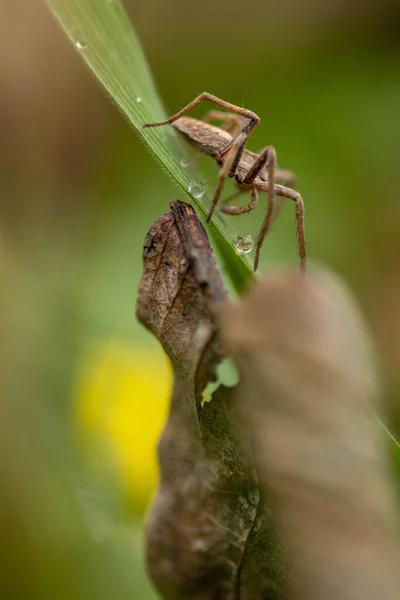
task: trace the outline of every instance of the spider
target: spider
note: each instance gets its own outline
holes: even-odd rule
[[[220,197],[226,178],[235,178],[239,191],[231,199],[243,193],[250,193],[250,201],[244,206],[226,205],[220,208],[223,213],[231,215],[240,215],[251,211],[256,207],[258,200],[258,192],[266,192],[268,197],[266,214],[257,239],[255,252],[254,271],[258,268],[262,244],[273,220],[277,215],[282,205],[282,201],[274,209],[274,195],[291,199],[295,202],[297,232],[300,262],[300,270],[304,272],[306,263],[306,247],[304,227],[304,204],[301,195],[290,187],[275,183],[275,177],[290,186],[294,179],[291,173],[276,168],[276,152],[272,146],[267,146],[258,155],[245,148],[249,136],[260,123],[260,117],[254,112],[227,102],[207,92],[203,92],[181,110],[164,121],[144,124],[143,127],[155,127],[165,125],[173,125],[199,152],[212,156],[220,167],[218,181],[207,220],[209,222]],[[202,101],[208,101],[234,114],[213,110],[208,112],[203,121],[184,116]],[[225,128],[216,127],[207,121],[217,120],[226,124]]]

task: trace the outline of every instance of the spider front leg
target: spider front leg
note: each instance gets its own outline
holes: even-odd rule
[[[221,194],[226,178],[231,177],[235,174],[238,165],[243,152],[247,137],[247,136],[244,132],[240,132],[238,136],[233,141],[230,150],[224,157],[222,166],[219,174],[217,186],[209,213],[206,220],[207,224],[209,222],[212,216]]]
[[[185,107],[164,121],[143,124],[143,127],[154,127],[171,124],[175,121],[189,112],[202,101],[208,101],[236,114],[248,119],[248,122],[243,126],[241,130],[231,141],[224,150],[224,155],[229,151],[237,137],[242,133],[246,134],[246,139],[258,125],[260,121],[259,115],[249,110],[227,102],[207,92],[203,92]]]
[[[248,172],[244,180],[244,184],[250,184],[254,182],[261,169],[265,166],[267,169],[268,180],[265,186],[265,191],[267,191],[267,214],[258,239],[257,241],[256,248],[254,266],[254,271],[257,271],[259,260],[261,247],[270,224],[274,209],[274,174],[276,163],[276,153],[274,148],[269,146],[262,151]],[[257,181],[255,187],[261,189]]]
[[[266,165],[267,169],[268,177],[268,182],[272,181],[272,187],[275,175],[276,159],[276,152],[273,146],[267,146],[257,157],[250,169],[248,171],[243,181],[244,185],[249,185],[253,183],[260,172]]]
[[[268,146],[258,155],[252,166],[247,173],[242,183],[238,183],[241,188],[241,193],[243,193],[250,188],[251,198],[250,202],[243,207],[229,205],[221,207],[221,212],[231,215],[240,215],[249,212],[255,208],[258,200],[257,185],[252,185],[260,171],[267,165],[268,176],[272,181],[272,186],[274,179],[274,173],[276,161],[276,155],[275,150],[272,146]]]
[[[283,198],[288,198],[294,201],[296,205],[296,220],[298,244],[299,248],[300,266],[300,271],[305,273],[306,263],[306,247],[304,223],[304,203],[300,194],[296,190],[276,184],[275,183],[273,193]],[[265,218],[257,241],[255,262],[254,267],[255,271],[258,265],[261,247],[267,233],[271,224],[272,211],[268,210]],[[269,182],[257,184],[258,191],[267,191],[270,195]]]
[[[223,213],[233,215],[240,215],[251,211],[256,207],[258,198],[257,189],[261,189],[263,191],[267,191],[268,196],[267,213],[259,236],[257,241],[254,268],[255,272],[257,270],[259,261],[261,247],[266,234],[270,226],[274,211],[274,193],[275,189],[274,180],[274,176],[276,161],[276,154],[275,150],[272,146],[268,146],[260,153],[247,173],[241,184],[245,190],[249,186],[251,186],[251,199],[248,205],[243,207],[231,206],[225,206],[220,209]],[[256,181],[257,176],[264,167],[267,167],[268,180],[266,184],[262,184],[261,180]]]

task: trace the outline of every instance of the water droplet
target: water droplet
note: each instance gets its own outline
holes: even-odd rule
[[[142,98],[138,96],[137,98],[136,96],[136,101],[137,103],[141,103],[142,102]]]
[[[75,43],[76,47],[80,50],[83,50],[87,48],[87,42],[81,40],[77,40]]]
[[[194,181],[189,184],[188,189],[189,193],[193,196],[198,199],[202,198],[205,192],[205,186],[202,182],[198,181]]]
[[[189,162],[187,160],[183,159],[180,160],[180,164],[183,168],[187,168],[189,166]]]
[[[246,234],[242,235],[238,235],[235,242],[236,247],[240,252],[245,254],[249,253],[253,250],[254,246],[254,242],[253,237],[249,234]]]

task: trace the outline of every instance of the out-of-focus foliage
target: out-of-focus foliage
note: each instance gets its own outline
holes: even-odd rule
[[[164,358],[151,338],[135,323],[134,310],[144,234],[178,192],[163,173],[105,95],[44,5],[28,0],[0,3],[0,275],[1,279],[0,348],[0,452],[1,598],[79,598],[152,597],[144,575],[139,523],[154,464],[156,430],[161,426],[169,384]],[[167,109],[171,113],[205,90],[255,110],[263,118],[250,147],[255,150],[274,143],[281,166],[295,171],[306,206],[306,228],[310,258],[327,263],[345,277],[357,294],[377,341],[387,393],[396,420],[399,413],[400,299],[400,201],[396,186],[400,138],[399,11],[396,2],[327,2],[284,0],[278,3],[203,2],[201,6],[174,0],[138,3],[128,0],[124,3],[133,20]],[[264,266],[297,259],[293,207],[288,203],[263,248]],[[263,197],[255,214],[230,220],[233,233],[257,232],[266,205]],[[218,169],[205,157],[200,166],[208,175],[208,189],[212,191]],[[136,440],[132,414],[139,420],[141,453]],[[117,411],[118,428],[106,417],[109,406]],[[142,361],[154,365],[148,380]],[[88,448],[101,448],[96,463]],[[144,405],[141,391],[152,388]],[[134,456],[143,459],[136,470]]]
[[[77,382],[76,395],[77,407],[76,418],[81,427],[81,442],[84,446],[92,467],[100,474],[104,472],[105,466],[109,465],[110,470],[115,469],[121,481],[131,508],[138,512],[143,511],[157,481],[156,445],[165,419],[171,384],[171,377],[166,358],[163,362],[159,354],[143,346],[140,351],[135,344],[117,340],[111,344],[96,348],[86,358]]]

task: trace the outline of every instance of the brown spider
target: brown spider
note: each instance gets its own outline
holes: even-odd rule
[[[232,215],[241,215],[254,209],[258,201],[258,191],[266,192],[268,196],[267,212],[257,239],[254,266],[254,271],[258,267],[261,247],[274,217],[278,214],[281,204],[274,210],[274,195],[292,199],[296,206],[296,220],[301,272],[305,270],[306,258],[306,248],[304,226],[304,205],[301,195],[291,188],[275,183],[275,177],[288,184],[294,180],[293,175],[287,171],[282,171],[276,168],[276,152],[272,146],[268,146],[258,154],[249,151],[245,147],[248,138],[261,121],[258,115],[251,111],[229,103],[204,91],[184,108],[165,121],[145,124],[144,127],[153,127],[171,124],[199,151],[213,157],[221,168],[216,189],[207,219],[209,222],[220,197],[226,177],[235,177],[239,190],[238,195],[245,192],[250,193],[251,198],[249,203],[243,207],[233,206],[223,206],[220,211]],[[236,114],[234,115],[218,111],[210,111],[203,121],[183,116],[203,100],[213,103]],[[225,129],[214,126],[206,121],[217,120],[227,123]]]

